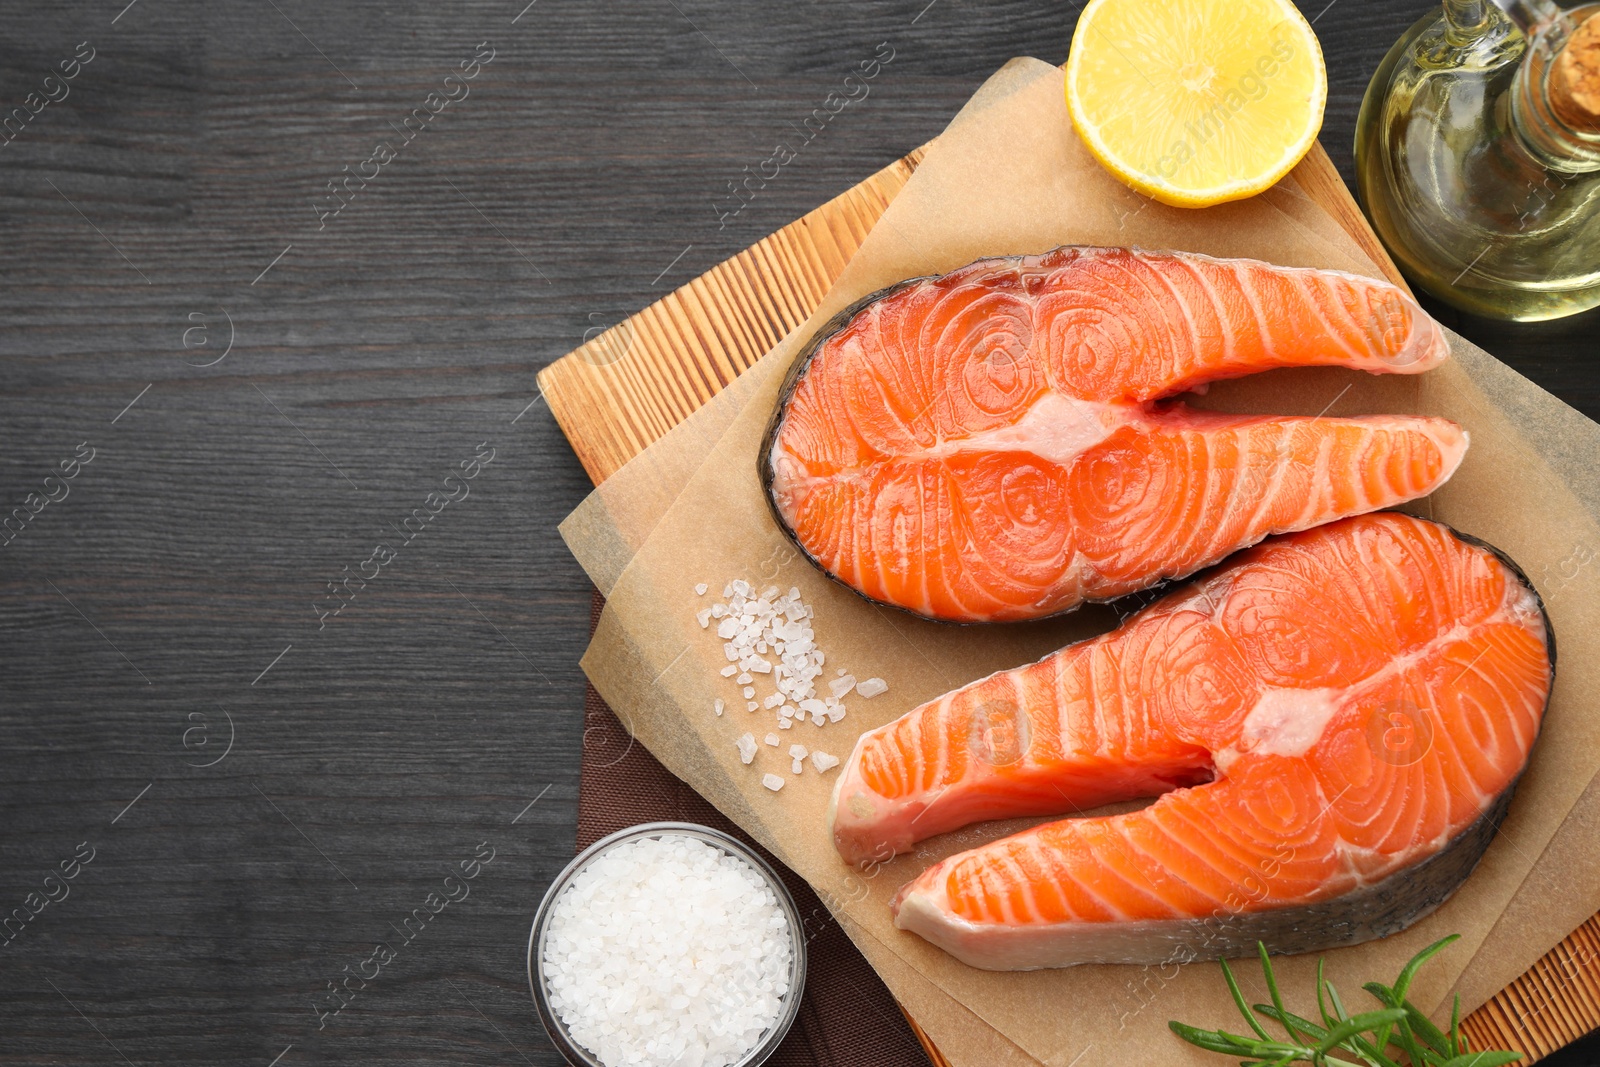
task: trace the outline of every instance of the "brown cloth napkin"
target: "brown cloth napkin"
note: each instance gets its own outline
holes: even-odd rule
[[[929,1061],[888,990],[803,879],[781,864],[681,780],[674,776],[630,736],[591,685],[586,687],[577,837],[579,851],[605,835],[644,822],[670,820],[697,823],[725,831],[755,848],[783,878],[804,920],[808,954],[808,974],[799,1017],[769,1063],[776,1067],[927,1067]],[[593,599],[591,634],[605,602],[597,591]]]

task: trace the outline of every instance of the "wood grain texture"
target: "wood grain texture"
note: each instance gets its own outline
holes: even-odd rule
[[[596,485],[726,387],[814,311],[874,224],[917,167],[925,150],[920,148],[686,284],[546,367],[538,376],[541,394]]]
[[[539,368],[931,139],[990,72],[1017,54],[1064,59],[1075,7],[1052,0],[817,0],[802,3],[437,0],[429,4],[66,0],[0,6],[0,114],[10,114],[85,40],[96,58],[0,152],[0,515],[9,515],[84,440],[96,457],[0,551],[0,917],[12,914],[83,841],[98,851],[69,887],[0,949],[0,1064],[234,1065],[559,1063],[530,1006],[521,961],[533,907],[573,848],[589,585],[554,529],[591,486],[534,383]],[[1356,105],[1370,70],[1428,1],[1337,0],[1316,22],[1331,69],[1325,143],[1345,178]],[[1583,410],[1600,413],[1593,317],[1536,329],[1468,334]],[[898,49],[895,62],[738,216],[720,226],[718,196],[884,40]],[[313,1008],[483,840],[499,857],[336,1016],[321,1023]],[[435,493],[482,441],[497,452],[463,498],[447,505],[324,627],[314,607]],[[469,88],[408,141],[397,129],[483,41],[496,51]],[[383,140],[405,143],[325,226],[327,183],[356,170]],[[206,346],[185,347],[185,331],[204,324]]]
[[[1580,926],[1518,979],[1463,1021],[1463,1030],[1476,1048],[1507,1048],[1523,1052],[1529,1062],[1537,1061],[1594,1029],[1600,1019],[1600,915]],[[1595,1059],[1572,1059],[1573,1064],[1594,1063]],[[1593,1043],[1586,1055],[1594,1057]]]

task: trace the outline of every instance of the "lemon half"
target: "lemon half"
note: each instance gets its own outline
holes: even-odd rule
[[[1328,84],[1320,47],[1310,25],[1289,0],[1091,0],[1079,18],[1066,69],[1066,100],[1073,123],[1091,153],[1118,178],[1138,191],[1174,206],[1201,207],[1255,195],[1271,186],[1296,165],[1312,145],[1322,122]]]

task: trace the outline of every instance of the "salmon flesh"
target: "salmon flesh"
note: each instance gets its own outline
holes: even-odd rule
[[[1393,934],[1437,907],[1469,875],[1498,826],[1535,742],[1553,681],[1554,643],[1542,603],[1519,570],[1497,552],[1437,524],[1395,512],[1353,518],[1263,543],[1139,612],[1111,633],[1069,646],[1032,665],[998,673],[939,698],[861,737],[839,778],[829,813],[836,844],[846,861],[872,867],[924,838],[982,820],[1077,813],[1114,801],[1159,795],[1152,804],[1118,815],[1066,818],[950,856],[903,887],[894,903],[895,921],[977,968],[1027,969],[1093,962],[1156,963],[1252,954],[1258,938],[1274,952],[1311,951]]]
[[[1166,399],[1216,380],[1287,366],[1337,366],[1377,373],[1420,374],[1448,358],[1444,333],[1411,298],[1392,285],[1333,271],[1276,267],[1255,261],[1068,246],[1040,256],[982,260],[948,275],[911,280],[866,298],[823,327],[796,359],[761,451],[758,468],[776,519],[806,555],[830,575],[870,599],[946,622],[1010,621],[1044,617],[1193,573],[1264,537],[1380,509],[1427,494],[1451,477],[1466,450],[1468,436],[1450,420],[1418,416],[1264,417],[1199,411]]]

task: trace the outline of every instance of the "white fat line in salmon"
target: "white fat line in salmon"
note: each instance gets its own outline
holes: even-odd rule
[[[1156,964],[1142,964],[1138,977],[1127,980],[1126,989],[1140,1000],[1136,1008],[1123,1012],[1119,1020],[1119,1031],[1125,1029],[1130,1021],[1153,1003],[1157,994],[1176,978],[1182,967],[1202,959],[1210,959],[1209,948],[1223,936],[1227,918],[1263,901],[1268,893],[1266,882],[1298,857],[1298,850],[1285,842],[1277,842],[1269,855],[1262,858],[1252,874],[1246,875],[1208,915],[1197,921],[1204,934],[1197,944],[1179,946],[1168,959]],[[1349,791],[1348,785],[1338,794],[1323,801],[1323,814]],[[1150,973],[1156,971],[1157,984],[1154,991],[1150,991]],[[1149,998],[1141,997],[1140,990],[1149,991]],[[1125,846],[1120,843],[1116,847],[1125,852]]]

